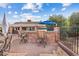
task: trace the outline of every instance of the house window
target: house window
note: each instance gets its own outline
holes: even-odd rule
[[[2,32],[2,28],[0,26],[0,32]]]
[[[15,30],[19,30],[21,28],[19,27],[15,27]]]
[[[35,27],[29,27],[29,31],[35,31]]]
[[[17,30],[17,27],[14,29]]]
[[[22,30],[26,30],[26,27],[22,27]]]
[[[17,30],[20,30],[20,27],[17,27]]]

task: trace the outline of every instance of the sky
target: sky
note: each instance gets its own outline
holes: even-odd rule
[[[63,15],[64,17],[68,17],[69,16],[74,12],[79,12],[79,3],[0,3],[0,23],[1,23],[3,19],[4,13],[6,14],[6,18],[9,23],[20,22],[24,22],[28,20],[29,19],[31,19],[33,21],[41,21],[48,20],[49,16],[54,15],[54,14],[57,15]]]

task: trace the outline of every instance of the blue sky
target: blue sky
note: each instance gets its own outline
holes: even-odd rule
[[[54,15],[52,14],[60,15],[64,15],[66,17],[70,16],[73,12],[79,12],[79,3],[72,3],[74,4],[68,3],[0,3],[0,23],[3,19],[4,12],[6,14],[6,18],[10,24],[11,23],[22,21],[23,22],[24,20],[24,22],[28,20],[26,19],[31,19],[33,21],[39,21],[48,20],[49,16]]]

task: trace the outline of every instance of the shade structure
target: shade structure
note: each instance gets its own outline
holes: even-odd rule
[[[4,35],[5,37],[8,32],[8,27],[9,29],[8,22],[6,19],[5,14],[4,15],[2,23],[2,32]]]
[[[57,27],[57,23],[49,20],[45,20],[47,21],[40,21],[39,24],[51,25],[56,25]],[[46,28],[46,30],[50,31],[54,30],[51,28]]]
[[[39,24],[43,24],[50,25],[56,24],[57,23],[49,20],[45,20],[47,21],[40,21]]]

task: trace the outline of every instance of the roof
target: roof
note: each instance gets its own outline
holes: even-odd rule
[[[15,23],[10,26],[16,27],[23,26],[46,26],[43,24],[39,24],[39,22],[15,22]]]
[[[16,22],[13,24],[39,24],[39,22]]]
[[[39,24],[39,22],[32,21],[29,19],[28,18],[27,22],[16,22],[13,24]]]

